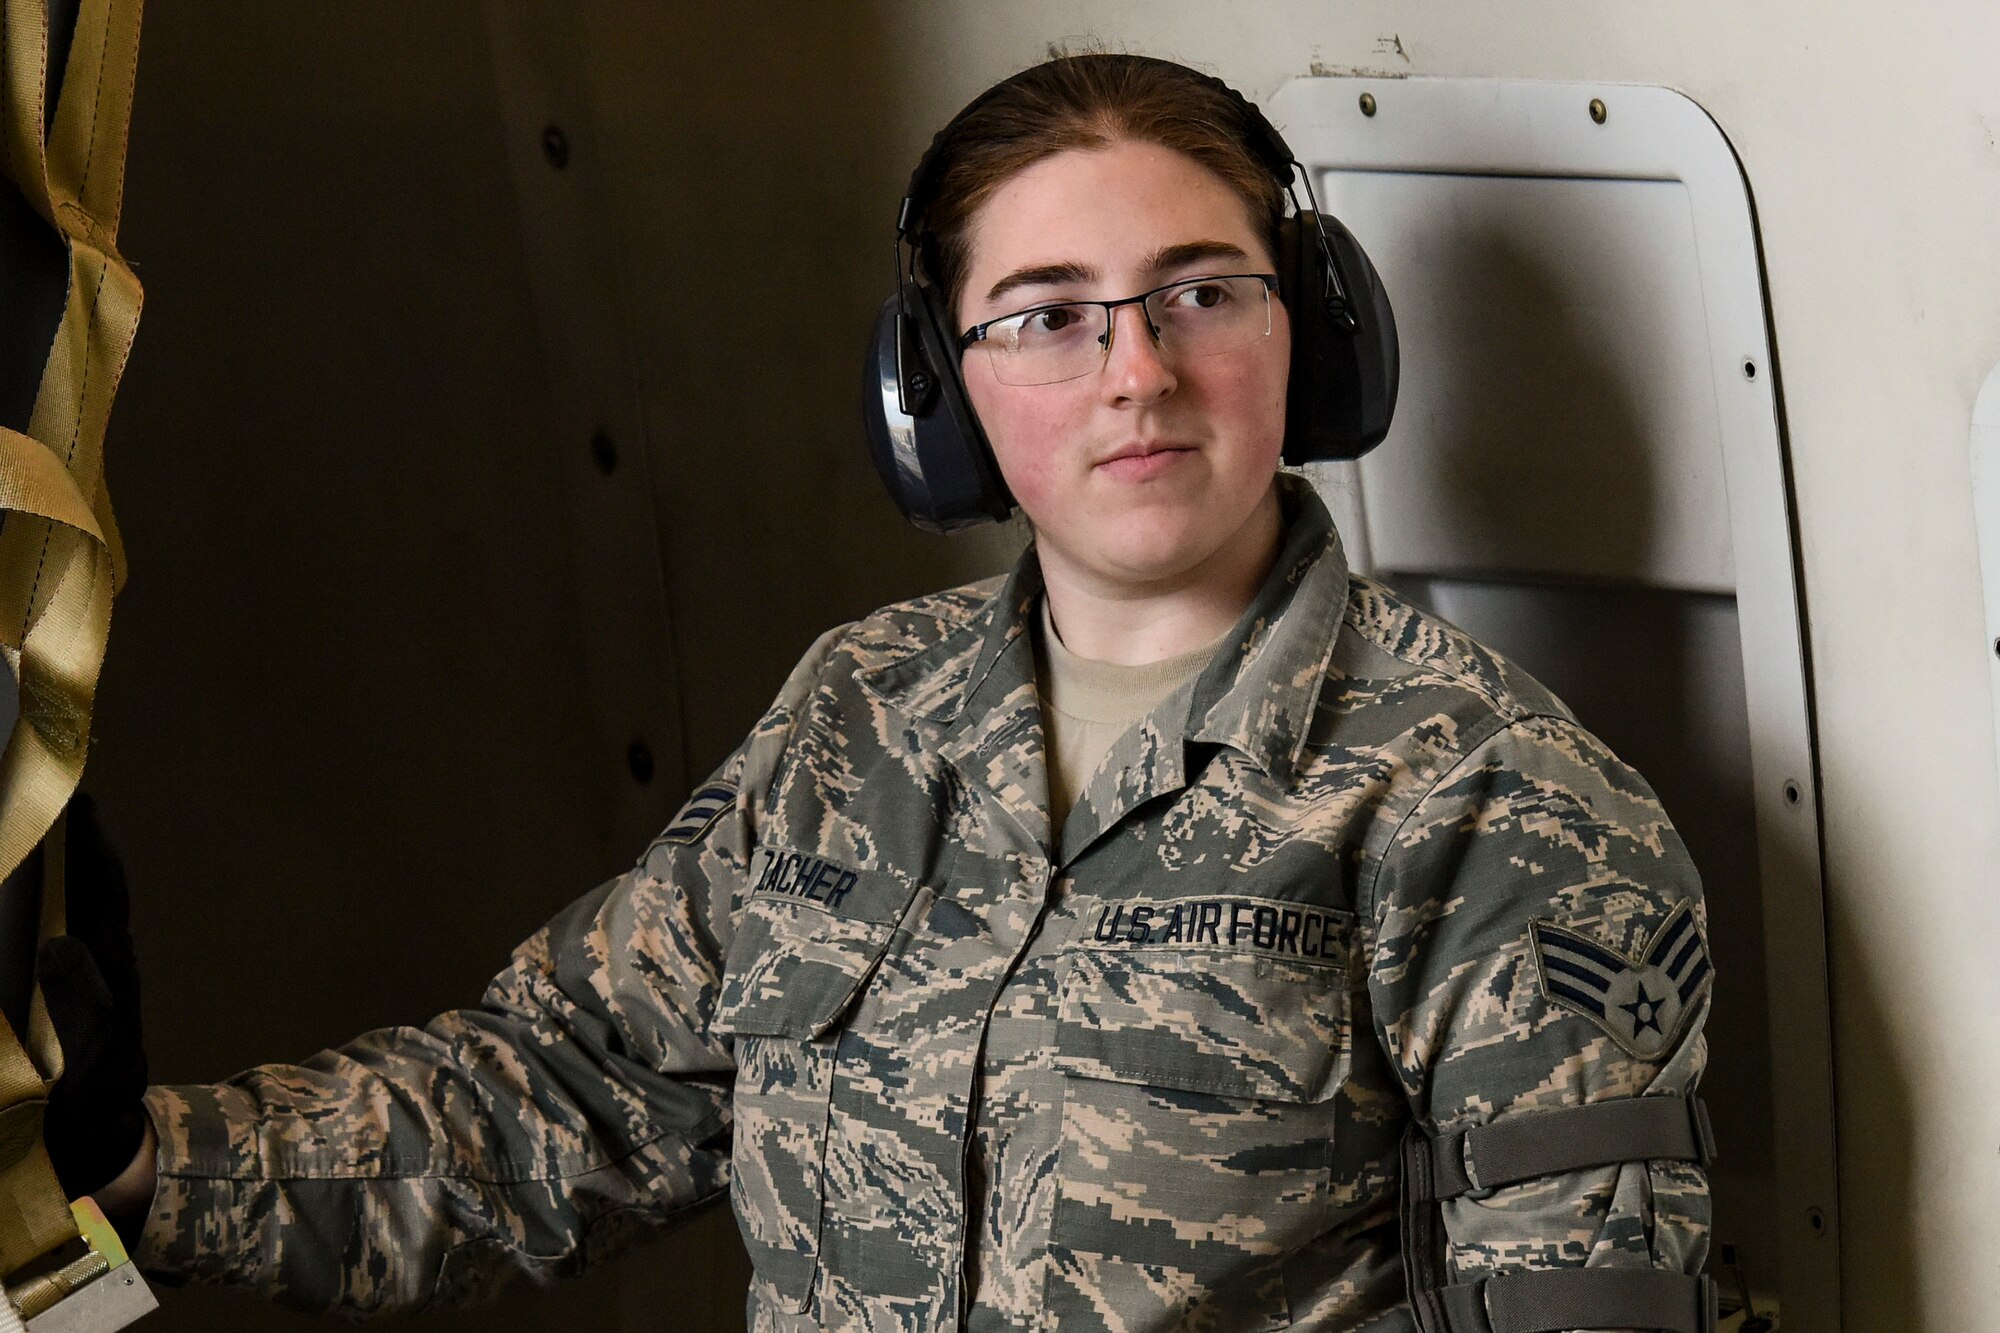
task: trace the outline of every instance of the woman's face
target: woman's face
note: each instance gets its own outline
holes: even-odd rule
[[[1001,384],[979,343],[963,355],[964,380],[1008,484],[1033,525],[1044,570],[1111,594],[1199,582],[1205,570],[1224,566],[1241,541],[1270,539],[1252,526],[1276,514],[1268,502],[1283,440],[1290,333],[1284,309],[1273,297],[1270,335],[1217,355],[1180,358],[1151,339],[1139,305],[1118,308],[1110,352],[1101,369],[1070,381],[1029,387]],[[966,283],[958,305],[959,330],[1027,308],[1060,300],[1125,298],[1186,276],[1273,272],[1275,263],[1243,200],[1221,177],[1181,153],[1150,143],[1124,141],[1099,149],[1068,151],[1036,163],[1005,182],[972,218]]]

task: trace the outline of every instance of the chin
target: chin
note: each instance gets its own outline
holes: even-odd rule
[[[1203,540],[1192,534],[1168,534],[1151,532],[1125,542],[1100,544],[1095,565],[1106,575],[1126,584],[1150,584],[1173,580],[1201,567],[1216,554],[1220,544],[1212,540]]]

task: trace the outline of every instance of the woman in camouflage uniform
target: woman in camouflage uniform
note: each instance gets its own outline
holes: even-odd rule
[[[139,1257],[150,1269],[252,1287],[312,1310],[381,1311],[492,1291],[506,1275],[575,1271],[729,1193],[756,1270],[748,1310],[756,1329],[1415,1328],[1398,1237],[1399,1143],[1564,1109],[1690,1092],[1709,1003],[1695,872],[1650,790],[1525,674],[1387,589],[1348,571],[1336,531],[1310,488],[1281,473],[1293,318],[1276,254],[1285,188],[1250,148],[1246,105],[1192,70],[1106,55],[1053,61],[1017,77],[950,127],[921,224],[923,273],[963,334],[962,384],[1034,540],[1009,576],[886,608],[823,636],[763,718],[630,871],[566,910],[525,945],[476,1007],[368,1036],[305,1063],[146,1094],[152,1145],[105,1196],[145,1216]],[[1413,1240],[1471,1296],[1428,1308],[1506,1324],[1504,1281],[1533,1270],[1694,1273],[1709,1219],[1700,1163],[1614,1152],[1438,1191]]]

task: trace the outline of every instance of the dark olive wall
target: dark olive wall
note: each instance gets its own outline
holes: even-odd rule
[[[916,74],[897,61],[899,4],[797,5],[781,1],[694,7],[601,0],[581,7],[598,126],[611,179],[607,189],[633,295],[629,327],[649,426],[680,667],[689,704],[684,720],[692,779],[735,744],[775,687],[771,664],[795,660],[819,630],[893,600],[993,572],[1011,556],[1014,534],[993,528],[945,542],[901,521],[867,459],[859,417],[862,356],[878,305],[893,291],[892,226],[911,165],[946,111],[916,88]],[[992,65],[993,55],[966,51],[960,66]]]
[[[508,119],[479,3],[276,6],[229,2],[149,8],[144,27],[123,236],[148,302],[106,450],[133,575],[117,603],[88,776],[131,867],[155,1078],[208,1080],[473,1000],[516,941],[639,852],[609,812],[635,780],[622,755],[603,752],[580,645],[587,608],[562,470],[588,443],[557,430],[535,282],[509,167]],[[600,192],[629,306],[606,313],[631,361],[648,429],[625,453],[649,465],[657,493],[684,742],[643,794],[663,824],[682,794],[674,770],[699,777],[734,744],[816,632],[883,601],[988,570],[1006,541],[948,545],[900,525],[868,467],[854,413],[860,344],[889,274],[888,224],[907,164],[880,66],[879,34],[862,8],[652,6],[593,4],[559,36],[589,75],[589,111],[565,130],[595,138]],[[740,1328],[742,1257],[720,1212],[595,1279],[420,1323],[438,1329]],[[171,1292],[156,1330],[287,1329],[305,1322],[238,1295]],[[637,556],[629,578],[661,577]]]
[[[146,309],[106,451],[133,574],[117,605],[87,779],[130,862],[155,1078],[207,1080],[469,1000],[539,920],[621,862],[595,809],[609,780],[575,739],[587,732],[565,541],[546,444],[537,350],[479,10],[470,4],[293,8],[235,4],[152,7],[143,32],[123,240],[146,287]],[[301,1323],[261,1304],[194,1291],[170,1297],[154,1328],[277,1330]],[[616,1294],[602,1284],[504,1320],[489,1313],[444,1327],[526,1329],[560,1307],[563,1321],[610,1310]]]

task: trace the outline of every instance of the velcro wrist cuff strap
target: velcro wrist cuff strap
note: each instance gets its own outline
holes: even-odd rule
[[[1717,1322],[1717,1291],[1710,1277],[1649,1269],[1571,1268],[1505,1275],[1443,1288],[1439,1294],[1446,1325],[1437,1333],[1562,1333],[1567,1330],[1656,1330],[1660,1333],[1714,1333]]]
[[[1705,1167],[1715,1156],[1706,1108],[1697,1097],[1659,1096],[1621,1099],[1520,1115],[1485,1125],[1445,1133],[1420,1145],[1424,1169],[1419,1179],[1405,1181],[1404,1189],[1414,1191],[1413,1203],[1449,1199],[1474,1191],[1493,1189],[1546,1175],[1633,1161],[1660,1160],[1693,1161]]]
[[[1706,1276],[1642,1268],[1570,1268],[1502,1274],[1473,1282],[1451,1283],[1439,1202],[1548,1175],[1630,1162],[1687,1161],[1707,1167],[1715,1152],[1706,1110],[1697,1097],[1657,1096],[1620,1099],[1515,1116],[1429,1138],[1414,1124],[1404,1140],[1402,1234],[1410,1301],[1422,1333],[1551,1333],[1558,1330],[1663,1330],[1669,1333],[1713,1333],[1717,1321],[1715,1284]]]

